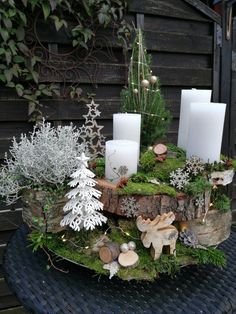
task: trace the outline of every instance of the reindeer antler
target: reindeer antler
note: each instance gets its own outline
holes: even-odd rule
[[[154,220],[151,221],[148,217],[148,219],[143,219],[142,216],[139,216],[136,221],[137,228],[142,232],[146,232],[149,228],[153,228],[155,227],[159,229],[166,227],[172,223],[174,221],[175,217],[174,213],[173,212],[169,212],[161,215],[157,215]]]

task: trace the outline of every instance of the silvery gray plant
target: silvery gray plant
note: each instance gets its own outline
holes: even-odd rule
[[[50,123],[43,122],[39,127],[34,127],[34,131],[28,135],[22,134],[19,142],[13,137],[12,146],[9,151],[9,157],[6,156],[4,164],[0,172],[0,195],[6,199],[6,203],[10,204],[16,201],[19,197],[19,193],[22,189],[31,187],[36,184],[41,185],[47,184],[60,185],[64,183],[77,168],[79,162],[76,158],[84,151],[87,152],[86,145],[80,143],[80,132],[74,125],[64,126],[52,127]]]

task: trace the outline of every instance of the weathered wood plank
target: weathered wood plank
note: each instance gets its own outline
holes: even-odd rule
[[[6,231],[1,231],[0,233],[0,245],[5,244],[8,242],[12,235],[13,231],[12,230],[8,230]],[[0,276],[1,278],[1,274],[0,272]],[[1,227],[0,229],[1,230]]]
[[[189,86],[211,86],[211,69],[198,69],[163,67],[156,67],[152,67],[154,73],[156,73],[160,78],[162,85]],[[125,65],[103,64],[99,64],[97,67],[97,71],[89,76],[85,73],[93,73],[94,64],[88,64],[82,69],[75,69],[72,75],[65,80],[68,82],[87,83],[91,83],[91,81],[95,83],[106,84],[124,84],[126,80],[125,71]],[[40,82],[63,82],[66,72],[62,70],[58,71],[45,72],[43,66],[40,71]],[[63,68],[63,63],[60,67]]]
[[[178,53],[160,52],[156,52],[152,51],[151,53],[152,57],[152,65],[156,66],[179,67],[189,68],[193,69],[200,68],[198,69],[208,68],[212,68],[212,55],[200,54],[184,54]]]
[[[0,298],[4,296],[12,295],[12,293],[9,288],[4,278],[0,278]]]
[[[14,230],[18,228],[22,222],[22,208],[21,210],[20,208],[13,211],[9,210],[1,210],[0,213],[0,229],[1,231],[8,230]]]
[[[13,295],[9,295],[9,296],[0,297],[0,310],[6,309],[6,308],[19,306],[21,305],[17,298]],[[15,314],[16,313],[12,312],[13,313]]]
[[[10,139],[14,136],[18,136],[22,133],[28,133],[31,129],[32,131],[33,123],[25,122],[16,122],[6,123],[2,122],[0,125],[0,139]]]
[[[1,96],[0,103],[0,121],[26,121],[28,118],[28,106],[27,102],[18,98],[17,101],[13,100],[2,100],[2,98]],[[1,94],[1,89],[0,92]]]
[[[205,21],[210,19],[208,18],[202,14],[190,5],[179,0],[176,6],[176,0],[157,0],[159,1],[153,0],[146,0],[145,2],[132,0],[133,1],[130,1],[129,11],[132,12],[136,12],[140,13],[158,15],[183,19],[186,19],[200,21]]]
[[[215,23],[214,24],[214,44],[213,63],[213,89],[212,87],[213,93],[213,101],[218,103],[220,95],[220,60],[221,46],[222,42],[221,39],[222,33],[222,29],[219,24]]]
[[[83,115],[86,115],[88,112],[88,108],[85,103],[80,103],[73,101],[69,99],[59,100],[44,102],[44,106],[42,111],[44,117],[50,120],[84,120]],[[96,98],[96,103],[100,104],[99,109],[102,113],[100,118],[99,116],[97,120],[101,120],[112,119],[112,113],[120,111],[120,99],[100,99]]]
[[[7,309],[1,310],[0,309],[0,314],[29,314],[29,313],[26,309],[25,310],[23,306],[18,306],[16,307],[12,307]]]
[[[171,52],[203,54],[212,54],[212,49],[213,41],[211,36],[188,35],[188,34],[160,32],[154,31],[144,32],[145,40],[147,49],[154,51],[166,51]]]
[[[1,246],[0,244],[0,265],[2,265],[4,253],[5,252],[6,244],[2,244]]]
[[[222,57],[221,59],[221,63],[223,66],[221,68],[221,87],[220,92],[221,98],[221,102],[228,104],[226,108],[226,111],[224,127],[222,147],[222,151],[225,155],[229,155],[230,153],[230,110],[231,112],[230,105],[230,98],[231,88],[230,84],[231,80],[232,53],[232,44],[231,40],[227,40],[225,35],[228,27],[228,22],[226,18],[227,14],[225,14],[226,12],[225,11],[224,16],[222,23],[223,34],[222,39],[222,48],[221,53]],[[224,7],[226,10],[226,4]]]
[[[144,19],[144,29],[147,31],[154,31],[170,33],[175,33],[193,35],[212,36],[212,23],[210,22],[203,22],[188,20],[184,20],[172,18],[169,18],[161,16],[149,15],[145,14]]]
[[[221,24],[222,23],[221,16],[217,13],[211,9],[201,1],[197,0],[183,0],[188,3],[201,12],[206,16],[214,21],[219,24]]]
[[[70,99],[54,99],[50,100],[40,101],[43,106],[42,109],[43,116],[48,120],[84,120],[83,116],[87,113],[88,109],[84,103],[79,103]],[[18,100],[13,103],[5,101],[0,101],[0,121],[10,121],[19,119],[19,121],[28,121],[28,115],[18,117],[18,108],[23,106],[28,107],[27,101]],[[103,113],[100,118],[99,116],[97,120],[112,119],[112,114],[121,110],[121,100],[118,98],[111,99],[96,99],[96,103],[100,104],[99,110]],[[15,109],[12,116],[6,115],[5,119],[1,117],[1,112],[7,109],[8,106],[13,106]],[[168,100],[167,103],[169,109],[173,110],[175,116],[175,111],[174,107],[179,105],[175,100]]]
[[[39,39],[42,43],[47,43],[51,44],[57,43],[61,45],[66,44],[67,44],[71,45],[72,39],[70,36],[70,32],[68,32],[65,28],[61,28],[58,32],[56,29],[53,22],[49,21],[50,20],[45,21],[41,19],[37,19],[37,35]],[[98,46],[100,46],[101,42],[99,44],[99,39],[102,40],[102,44],[107,47],[108,41],[106,45],[102,37],[105,36],[104,39],[106,38],[106,34],[113,34],[114,40],[115,38],[114,34],[114,30],[110,28],[108,28],[105,30],[103,28],[96,30],[96,32],[95,44],[97,43]],[[134,13],[129,13],[125,15],[125,20],[132,25],[133,24],[135,24],[136,18],[136,14]],[[74,22],[70,20],[67,21],[68,27],[68,29],[73,29],[77,24]],[[116,39],[116,44],[120,46],[120,45]]]
[[[203,53],[208,54],[212,52],[212,35],[210,34],[205,35],[198,31],[194,33],[186,33],[186,31],[182,33],[178,28],[177,23],[175,32],[170,32],[166,29],[161,30],[157,27],[155,27],[153,32],[151,29],[145,28],[144,32],[145,40],[146,47],[150,50],[165,51],[170,51],[190,53]],[[120,58],[115,52],[114,48],[120,48],[119,53],[120,57],[122,55],[121,44],[116,38],[111,30],[103,30],[96,35],[97,41],[97,46],[92,54],[93,58],[95,57],[99,62],[103,60],[102,57],[105,53],[107,59],[110,63],[115,61]],[[67,52],[73,51],[71,44],[71,39],[67,37],[67,43],[66,39],[62,42],[67,44]],[[74,61],[77,58],[79,65],[81,61],[78,57],[80,52],[74,53]],[[60,53],[65,53],[66,51],[60,51]],[[187,24],[185,28],[190,28]],[[113,52],[111,52],[111,48],[113,48]]]

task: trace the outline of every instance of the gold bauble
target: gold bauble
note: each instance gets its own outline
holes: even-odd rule
[[[153,86],[157,81],[157,76],[154,76],[154,75],[150,77],[150,82]]]
[[[141,81],[141,86],[145,88],[147,88],[149,85],[150,84],[148,80],[144,79]]]

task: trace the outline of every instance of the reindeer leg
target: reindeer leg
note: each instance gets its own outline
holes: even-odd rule
[[[175,245],[176,241],[174,240],[173,239],[170,243],[170,255],[172,255],[176,256],[176,246]]]
[[[157,246],[153,247],[152,245],[151,250],[151,255],[155,261],[156,260],[159,259],[162,253],[163,246],[161,245],[160,244],[157,248]]]

